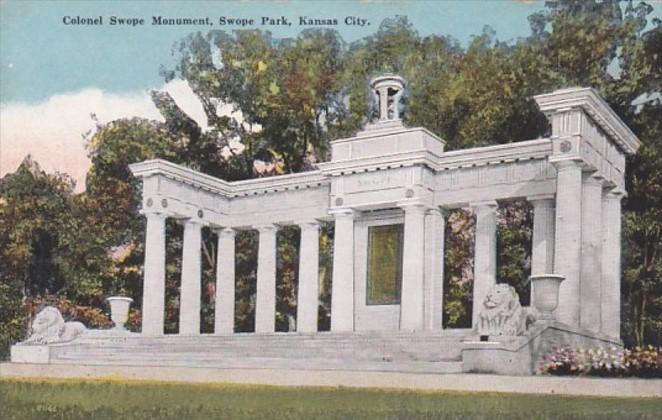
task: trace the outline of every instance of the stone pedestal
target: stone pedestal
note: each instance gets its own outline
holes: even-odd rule
[[[50,360],[51,348],[47,345],[23,345],[20,344],[11,346],[11,363],[49,364]]]
[[[165,276],[166,258],[165,251],[166,236],[165,227],[166,215],[157,213],[145,213],[147,220],[145,246],[145,256],[143,290],[142,319],[142,333],[148,335],[162,335],[164,331],[165,293]]]
[[[217,264],[216,281],[215,310],[215,327],[214,332],[217,334],[231,334],[234,332],[235,292],[235,231],[230,228],[218,230]]]

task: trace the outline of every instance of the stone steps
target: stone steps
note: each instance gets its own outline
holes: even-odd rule
[[[394,371],[428,373],[462,373],[462,364],[460,360],[447,360],[434,362],[412,361],[387,361],[357,360],[349,358],[311,358],[253,357],[214,357],[198,353],[177,353],[121,355],[89,358],[87,354],[72,353],[58,358],[51,363],[66,364],[112,365],[133,366],[165,366],[222,368],[231,369],[275,369],[334,370]]]
[[[312,359],[325,357],[358,360],[379,360],[432,361],[459,360],[461,351],[453,349],[448,351],[428,352],[409,352],[396,349],[375,349],[344,351],[339,351],[335,349],[325,349],[312,352],[303,352],[298,349],[283,350],[273,349],[229,349],[220,351],[211,349],[197,350],[189,348],[184,348],[165,352],[161,349],[136,348],[132,349],[118,347],[105,349],[83,348],[70,348],[65,350],[61,349],[53,353],[57,357],[66,357],[72,354],[80,355],[80,357],[100,359],[110,357],[115,357],[119,354],[133,355],[137,354],[158,355],[162,354],[175,357],[197,356],[204,357],[209,354],[212,358],[235,357],[240,356],[246,358],[273,357],[287,359],[293,358],[306,359]]]
[[[52,346],[51,363],[145,366],[176,366],[230,368],[324,369],[341,370],[398,371],[440,373],[461,373],[461,340],[469,335],[465,332],[441,332],[429,333],[355,333],[347,334],[331,333],[309,334],[282,333],[268,334],[237,334],[229,336],[206,335],[194,336],[170,335],[155,337],[146,337],[138,335],[124,336],[87,336],[68,344]]]

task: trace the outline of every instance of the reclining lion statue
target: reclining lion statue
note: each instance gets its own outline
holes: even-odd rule
[[[58,309],[51,306],[46,307],[37,314],[31,325],[31,334],[29,338],[22,343],[25,344],[42,344],[62,343],[72,341],[81,335],[86,331],[86,327],[80,322],[66,322]]]
[[[529,325],[535,321],[534,317],[520,305],[519,297],[514,287],[507,284],[496,284],[490,290],[482,303],[482,307],[478,317],[476,327],[480,335],[497,336],[515,336],[520,335],[526,331]]]

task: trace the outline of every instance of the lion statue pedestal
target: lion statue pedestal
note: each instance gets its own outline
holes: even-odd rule
[[[602,348],[606,346],[620,345],[617,341],[598,333],[561,323],[553,318],[552,311],[558,298],[558,287],[537,287],[537,293],[534,297],[534,305],[543,316],[533,316],[532,309],[522,307],[519,302],[519,297],[514,288],[506,284],[496,284],[486,296],[474,326],[475,337],[463,342],[462,357],[462,368],[463,372],[511,375],[531,375],[535,373],[544,359],[557,348],[567,346],[575,348]],[[558,285],[563,277],[558,275],[544,275],[543,279],[550,279]],[[539,280],[534,276],[532,280]]]
[[[69,342],[83,334],[88,329],[80,322],[66,322],[57,307],[48,306],[38,313],[32,323],[30,337],[20,344],[27,345],[38,345]]]
[[[35,317],[31,326],[31,335],[24,341],[11,347],[11,358],[12,362],[23,363],[49,363],[50,359],[50,350],[49,345],[70,342],[83,335],[88,329],[80,322],[66,322],[58,309],[52,306],[48,306],[41,310]]]

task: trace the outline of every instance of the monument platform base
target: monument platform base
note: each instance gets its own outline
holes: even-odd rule
[[[556,350],[565,347],[577,349],[601,348],[605,349],[612,346],[621,347],[622,343],[614,339],[601,334],[579,329],[554,321],[540,321],[533,324],[532,328],[521,336],[511,337],[501,336],[495,337],[489,336],[487,341],[465,340],[462,352],[463,372],[489,373],[507,375],[531,375],[537,372],[544,360]]]
[[[382,332],[326,333],[308,334],[289,333],[214,335],[180,335],[144,336],[137,334],[121,336],[105,336],[101,334],[87,334],[71,342],[39,346],[19,344],[12,347],[12,362],[78,365],[168,366],[248,369],[257,367],[278,369],[384,371],[439,373],[460,373],[462,369],[461,357],[462,341],[472,335],[471,330],[445,330],[430,333]]]
[[[523,336],[489,336],[484,342],[471,330],[446,330],[422,332],[384,332],[318,333],[314,334],[292,333],[213,335],[179,335],[145,336],[138,334],[109,334],[91,331],[70,342],[45,345],[18,344],[12,347],[12,363],[66,365],[182,367],[228,369],[266,369],[389,372],[444,374],[467,372],[509,375],[531,375],[536,373],[543,359],[557,348],[565,346],[589,348],[606,347],[621,344],[604,336],[571,328],[556,322],[537,322]]]

